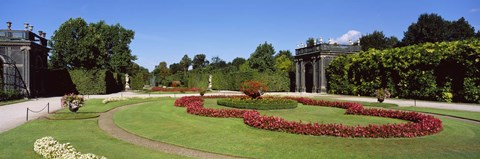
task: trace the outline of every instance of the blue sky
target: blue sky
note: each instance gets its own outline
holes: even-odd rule
[[[248,58],[258,45],[265,42],[272,43],[276,50],[289,50],[293,52],[297,44],[303,42],[309,37],[322,38],[326,41],[330,38],[341,43],[349,39],[354,40],[363,34],[367,34],[377,30],[383,31],[388,37],[392,35],[401,39],[408,26],[417,20],[418,16],[423,13],[437,13],[447,20],[456,20],[463,16],[476,30],[480,29],[480,0],[412,0],[392,1],[370,0],[341,0],[331,1],[309,0],[245,0],[241,1],[219,0],[195,0],[145,1],[141,0],[131,1],[120,0],[116,1],[97,0],[24,0],[22,1],[9,1],[0,11],[0,22],[4,24],[1,28],[6,28],[5,22],[9,21],[13,22],[12,29],[22,29],[24,21],[34,25],[34,32],[41,30],[47,32],[47,37],[51,36],[58,27],[69,18],[82,17],[88,22],[97,22],[104,19],[108,24],[120,23],[124,28],[135,30],[135,38],[131,44],[132,53],[138,57],[137,63],[151,70],[161,61],[165,61],[169,64],[179,61],[186,53],[193,59],[194,54],[205,53],[208,59],[218,56],[226,61],[230,61],[236,57]]]

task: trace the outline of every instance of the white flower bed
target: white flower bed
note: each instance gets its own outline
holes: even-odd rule
[[[111,102],[120,101],[127,100],[130,98],[122,97],[109,97],[111,98],[107,98],[102,101],[103,104],[106,104]]]
[[[35,141],[34,146],[34,151],[38,154],[42,156],[47,159],[106,159],[106,157],[102,156],[97,156],[94,154],[89,153],[85,154],[79,153],[81,152],[76,151],[76,149],[68,143],[62,144],[60,143],[52,137],[50,136],[46,136]]]

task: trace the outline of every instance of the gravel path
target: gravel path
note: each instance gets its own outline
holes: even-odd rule
[[[164,152],[174,154],[197,158],[214,159],[236,159],[240,157],[231,156],[213,153],[198,150],[190,149],[178,146],[157,141],[155,141],[132,134],[120,128],[114,123],[113,118],[113,114],[120,110],[130,107],[140,105],[138,104],[132,104],[134,105],[129,105],[116,108],[109,111],[101,114],[99,118],[98,123],[99,127],[103,130],[109,135],[115,138],[137,145],[149,148],[155,150]]]

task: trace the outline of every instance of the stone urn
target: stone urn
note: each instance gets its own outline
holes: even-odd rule
[[[72,112],[77,112],[79,109],[81,107],[77,104],[70,102],[69,101],[68,106],[69,110]]]

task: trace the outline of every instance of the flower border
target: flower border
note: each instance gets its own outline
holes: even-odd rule
[[[366,126],[348,126],[340,124],[331,124],[305,123],[293,121],[287,121],[280,117],[260,115],[259,111],[252,110],[222,109],[203,108],[203,98],[196,96],[187,96],[177,99],[174,106],[182,107],[186,107],[186,111],[191,114],[210,117],[239,118],[243,118],[246,125],[261,129],[299,134],[320,136],[322,135],[342,137],[386,138],[401,137],[409,138],[430,135],[437,133],[443,130],[442,121],[432,116],[419,113],[395,110],[389,110],[372,108],[368,109],[364,108],[362,104],[350,102],[336,102],[320,100],[314,100],[309,98],[299,97],[285,97],[283,98],[295,100],[305,105],[322,106],[334,107],[338,108],[347,109],[345,115],[360,115],[384,117],[400,119],[410,121],[409,123],[379,125],[373,124]],[[227,96],[207,96],[207,98],[221,98]],[[237,96],[229,96],[232,97],[239,97]]]

